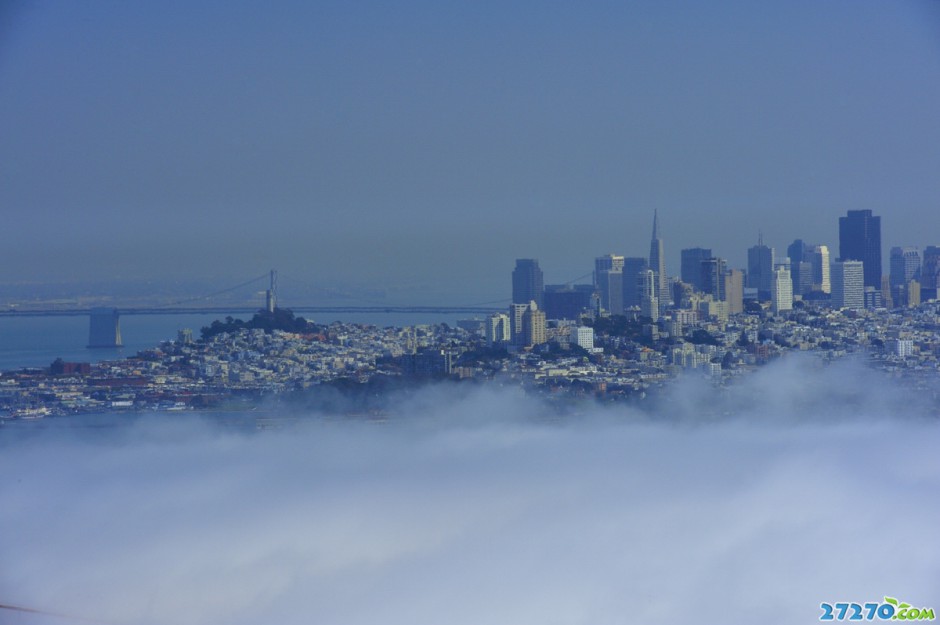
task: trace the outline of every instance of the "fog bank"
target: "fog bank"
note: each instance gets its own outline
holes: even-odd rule
[[[0,602],[120,624],[422,624],[773,623],[817,621],[820,601],[877,601],[887,594],[921,606],[940,607],[940,545],[935,526],[940,514],[940,428],[935,420],[919,417],[916,403],[890,405],[900,392],[881,377],[851,366],[818,370],[792,359],[769,367],[728,393],[682,382],[658,414],[603,407],[552,420],[537,401],[491,387],[452,395],[434,388],[406,400],[386,422],[308,415],[283,427],[256,432],[221,425],[211,417],[147,418],[117,429],[0,430]],[[4,623],[71,623],[60,617],[3,612]],[[713,417],[696,423],[694,415],[706,412]]]

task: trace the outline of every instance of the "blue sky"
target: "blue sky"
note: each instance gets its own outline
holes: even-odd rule
[[[6,3],[0,13],[0,204],[4,217],[0,282],[207,278],[223,285],[278,267],[284,284],[345,282],[402,289],[410,298],[470,301],[507,296],[515,257],[538,257],[551,284],[589,273],[594,257],[607,252],[646,255],[653,209],[660,213],[669,271],[676,274],[681,247],[708,246],[738,267],[759,231],[780,253],[796,237],[837,247],[837,218],[848,209],[868,208],[883,216],[883,246],[940,244],[940,9],[934,2],[650,2],[390,3],[88,2]]]

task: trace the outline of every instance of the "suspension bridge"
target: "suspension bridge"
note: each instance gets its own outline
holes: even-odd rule
[[[273,312],[278,303],[277,280],[277,270],[272,270],[265,274],[209,294],[155,305],[106,307],[52,304],[12,305],[0,310],[0,318],[25,317],[86,316],[90,317],[89,347],[121,347],[120,317],[130,315],[179,315],[202,314],[234,315],[253,314],[262,310]],[[371,304],[367,305],[292,305],[287,308],[296,313],[347,314],[361,313],[378,314],[412,313],[417,314],[487,314],[504,309],[509,299],[477,304],[452,306]],[[266,280],[269,286],[264,292],[264,301],[253,306],[212,304],[212,300],[256,284]]]

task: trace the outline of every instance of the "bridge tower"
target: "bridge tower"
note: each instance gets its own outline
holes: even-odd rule
[[[122,340],[121,336],[118,310],[111,308],[93,308],[90,312],[89,348],[113,348],[122,346]]]
[[[270,272],[270,287],[266,293],[266,309],[269,313],[273,313],[277,305],[277,272],[273,268]]]

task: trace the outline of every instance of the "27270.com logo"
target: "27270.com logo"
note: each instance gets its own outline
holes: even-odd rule
[[[885,596],[883,603],[871,602],[863,604],[843,602],[832,604],[824,602],[820,604],[823,614],[819,617],[820,621],[843,620],[855,621],[866,620],[891,620],[930,621],[935,620],[934,610],[930,608],[916,608],[907,603],[901,602],[894,598]]]

